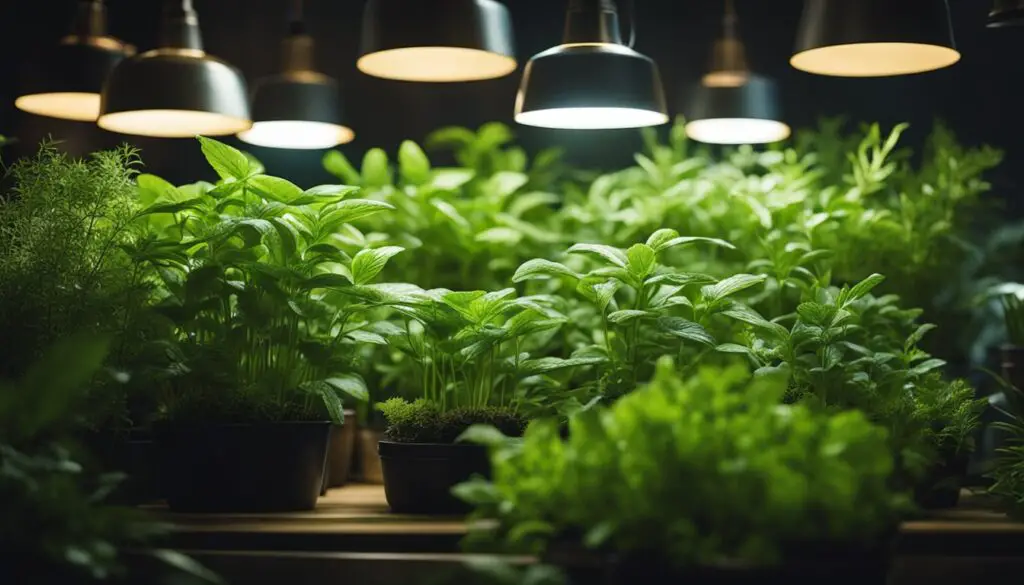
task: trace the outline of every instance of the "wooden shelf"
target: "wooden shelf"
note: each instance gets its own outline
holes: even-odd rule
[[[157,508],[162,518],[176,526],[169,545],[189,550],[262,551],[344,553],[458,553],[460,540],[468,531],[463,518],[396,515],[388,510],[382,486],[357,484],[334,490],[322,497],[314,511],[300,513],[211,515],[207,514],[176,514]],[[898,554],[902,556],[954,556],[1013,557],[1024,556],[1024,524],[1012,521],[1002,514],[986,508],[984,499],[966,493],[960,508],[930,513],[924,518],[904,523],[898,543]]]

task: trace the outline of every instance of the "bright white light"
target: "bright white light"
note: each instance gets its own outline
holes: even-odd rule
[[[15,101],[15,106],[22,111],[37,115],[79,121],[95,122],[100,113],[101,103],[101,95],[96,93],[73,92],[32,94],[18,97]]]
[[[252,121],[214,113],[188,110],[139,110],[105,114],[98,119],[98,126],[107,130],[126,134],[167,138],[190,138],[198,135],[211,136],[220,136],[236,134],[251,127]]]
[[[910,43],[859,43],[824,47],[804,51],[791,57],[791,65],[796,68],[814,74],[845,77],[878,77],[911,74],[935,70],[950,66],[958,62],[961,57],[959,52],[951,48],[933,45]]]
[[[360,71],[369,75],[389,79],[419,82],[456,82],[482,80],[502,77],[511,73],[517,68],[516,59],[507,56],[483,50],[457,47],[409,47],[381,51],[365,55],[358,60],[357,66]]]
[[[661,125],[669,122],[669,117],[664,113],[643,109],[608,107],[580,107],[576,108],[559,108],[516,113],[515,121],[520,124],[539,127],[561,129],[619,129],[636,128]]]
[[[693,121],[687,124],[686,133],[692,139],[703,143],[732,145],[753,144],[766,144],[780,141],[789,137],[791,133],[789,126],[781,122],[761,119],[722,118]]]
[[[306,121],[264,121],[255,123],[250,130],[239,133],[238,137],[244,141],[259,146],[288,149],[326,149],[350,142],[354,139],[355,135],[351,129],[343,126],[326,123]]]

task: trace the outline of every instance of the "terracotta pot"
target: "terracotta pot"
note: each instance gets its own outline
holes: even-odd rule
[[[324,480],[324,489],[340,487],[346,484],[349,479],[351,469],[357,429],[356,412],[352,410],[344,410],[344,425],[332,425],[328,448],[328,452]]]
[[[378,484],[384,483],[381,461],[378,452],[378,446],[383,434],[372,429],[359,429],[357,434],[358,450],[358,469],[360,480],[365,483]]]

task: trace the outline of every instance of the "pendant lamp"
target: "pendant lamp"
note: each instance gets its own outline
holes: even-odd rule
[[[31,68],[25,80],[23,91],[15,101],[17,109],[36,115],[80,121],[94,121],[99,117],[102,87],[109,74],[120,61],[134,53],[134,48],[106,34],[106,8],[101,0],[84,0],[79,2],[77,15],[72,34],[63,38],[58,45]]]
[[[358,70],[369,75],[387,79],[420,82],[459,82],[498,78],[512,73],[518,67],[514,55],[514,42],[511,19],[507,8],[499,0],[368,0],[363,16],[361,56],[357,63]]]
[[[805,0],[805,7],[798,35],[797,50],[790,62],[795,68],[815,74],[846,77],[882,77],[926,72],[951,66],[961,59],[954,42],[948,0]]]
[[[726,12],[724,22],[724,35],[715,43],[710,72],[703,77],[690,98],[686,133],[692,140],[714,144],[763,144],[787,139],[791,133],[790,127],[781,121],[778,93],[774,82],[766,77],[751,74],[747,64],[745,47],[737,34],[737,17],[733,0],[726,0]]]
[[[122,61],[113,71],[104,87],[99,126],[107,130],[128,134],[171,138],[201,135],[215,136],[235,134],[249,128],[251,123],[245,82],[240,72],[229,64],[204,53],[197,15],[190,0],[165,0],[161,43],[159,48]]]
[[[315,70],[313,62],[314,40],[306,33],[302,11],[302,0],[296,0],[290,31],[283,43],[284,72],[258,81],[252,100],[253,127],[237,135],[241,140],[259,146],[295,149],[324,149],[351,142],[355,135],[351,129],[341,124],[339,86],[335,80]]]
[[[515,109],[515,122],[530,126],[567,129],[611,129],[644,127],[664,124],[669,121],[663,88],[657,66],[651,59],[623,44],[617,7],[613,0],[569,0],[563,44],[536,55],[527,64],[518,94]]]
[[[1024,0],[994,0],[994,5],[989,15],[988,27],[995,28],[1024,25]]]

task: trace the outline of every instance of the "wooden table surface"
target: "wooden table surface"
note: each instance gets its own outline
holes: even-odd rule
[[[459,542],[467,532],[467,525],[461,517],[433,517],[398,515],[389,512],[382,486],[355,484],[331,491],[319,500],[317,508],[309,512],[278,514],[176,514],[157,508],[161,518],[177,526],[171,542],[180,548],[214,550],[250,550],[399,553],[450,553],[459,551]],[[964,494],[960,508],[928,513],[926,517],[903,524],[899,541],[899,554],[935,554],[1001,556],[1024,556],[1024,523],[1013,522],[1003,514],[989,509],[983,497]]]

